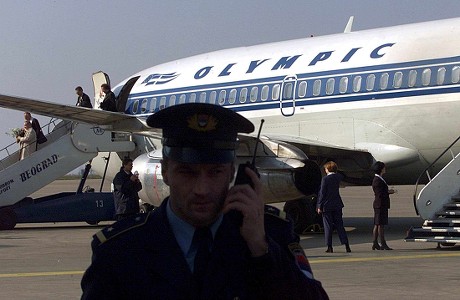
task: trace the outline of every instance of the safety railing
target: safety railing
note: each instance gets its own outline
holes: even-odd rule
[[[417,202],[416,204],[417,199],[418,187],[424,175],[426,175],[428,180],[428,183],[432,181],[432,178],[435,176],[430,176],[429,170],[432,169],[435,164],[448,152],[450,152],[451,156],[452,156],[452,160],[455,159],[455,155],[452,149],[457,143],[460,139],[459,135],[452,143],[423,171],[421,173],[417,179],[413,196],[413,203],[416,212],[418,216],[419,214],[417,207]]]

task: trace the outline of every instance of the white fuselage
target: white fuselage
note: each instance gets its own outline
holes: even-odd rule
[[[209,102],[235,110],[250,119],[257,125],[260,119],[265,119],[262,135],[303,145],[315,153],[312,149],[317,146],[368,152],[372,155],[373,159],[384,161],[387,165],[387,178],[393,184],[403,184],[414,183],[420,171],[438,156],[460,133],[460,41],[460,18],[317,37],[212,52],[159,65],[142,71],[128,78],[114,89],[116,94],[128,79],[140,76],[132,88],[126,103],[126,113],[144,116],[168,106],[188,102]],[[351,157],[343,163],[351,171],[367,167]]]

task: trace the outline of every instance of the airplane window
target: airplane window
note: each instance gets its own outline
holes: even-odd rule
[[[454,66],[452,69],[452,83],[458,83],[460,80],[460,66]]]
[[[237,89],[236,91],[236,89],[232,89],[229,94],[229,104],[234,104],[236,100]]]
[[[269,95],[269,87],[268,85],[264,85],[262,88],[261,95],[261,99],[262,101],[266,101],[268,99]]]
[[[273,87],[272,92],[272,100],[278,100],[280,95],[280,86],[279,84],[275,84]]]
[[[164,96],[160,98],[160,103],[159,108],[160,110],[165,108],[166,102],[166,97]]]
[[[430,84],[431,78],[431,69],[427,68],[428,69],[424,69],[422,73],[422,85],[424,86],[428,86]]]
[[[151,101],[150,109],[151,111],[155,111],[157,104],[157,98],[155,97],[153,97]]]
[[[321,90],[321,80],[318,79],[314,81],[313,88],[313,94],[314,96],[318,96],[320,94]]]
[[[200,97],[200,103],[206,103],[206,92],[201,92]]]
[[[416,85],[417,75],[417,71],[415,70],[411,70],[409,73],[409,79],[408,86],[410,87],[414,87]]]
[[[389,74],[387,73],[383,73],[380,78],[380,89],[383,90],[387,89],[389,80]]]
[[[246,88],[242,88],[244,89],[241,89],[239,97],[239,102],[241,103],[245,103],[247,99],[247,97],[248,89]]]
[[[333,78],[329,78],[326,82],[326,94],[329,95],[333,94],[334,90],[335,79]]]
[[[442,67],[438,69],[437,78],[437,83],[438,85],[442,85],[444,83],[445,79],[446,69],[445,67]]]
[[[139,105],[139,100],[135,100],[133,104],[133,113],[137,113],[137,112]]]
[[[258,87],[253,87],[251,90],[250,96],[250,100],[251,102],[255,102],[257,101],[258,91]]]
[[[142,100],[141,107],[141,113],[145,113],[147,109],[147,104],[148,100],[149,99],[145,98]]]
[[[225,103],[226,94],[226,90],[221,90],[219,94],[218,102],[220,105],[224,105]]]
[[[192,93],[190,94],[189,103],[195,103],[196,101],[196,93]]]
[[[301,98],[305,97],[307,90],[307,83],[306,81],[302,81],[299,83],[298,90],[298,96]]]
[[[293,97],[293,84],[289,82],[287,83],[285,83],[283,87],[283,99],[292,99]]]
[[[362,81],[362,77],[360,76],[356,76],[355,78],[354,76],[353,83],[353,91],[355,92],[359,92],[361,89]]]
[[[347,92],[348,84],[348,77],[343,77],[340,79],[339,86],[339,91],[342,95],[343,94]]]
[[[187,95],[183,94],[181,95],[180,95],[179,99],[179,103],[182,104],[184,104],[186,101],[186,96]]]
[[[208,103],[215,104],[216,102],[217,93],[216,91],[212,91],[210,94],[210,102]]]
[[[370,74],[370,76],[369,74],[366,80],[366,88],[369,92],[370,91],[374,89],[375,82],[375,78],[376,78],[374,74]]]
[[[396,88],[400,88],[402,85],[403,73],[401,72],[396,72],[393,79],[393,87]]]
[[[175,101],[176,103],[176,95],[171,95],[169,101],[169,106],[172,106],[176,104]]]

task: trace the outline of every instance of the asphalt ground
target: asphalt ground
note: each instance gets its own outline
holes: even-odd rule
[[[348,187],[341,190],[345,205],[344,218],[352,252],[346,253],[344,247],[340,245],[337,235],[334,235],[334,253],[325,253],[324,234],[311,234],[301,236],[301,243],[309,259],[316,278],[321,281],[331,299],[457,299],[460,292],[460,246],[438,249],[434,243],[407,243],[403,241],[407,230],[411,226],[420,226],[422,222],[415,214],[412,202],[413,186],[397,186],[398,193],[392,196],[389,225],[386,232],[387,241],[394,251],[372,251],[372,189],[368,187]],[[92,226],[82,223],[18,224],[13,231],[0,231],[0,299],[79,299],[81,294],[80,281],[84,271],[90,263],[90,243],[92,235],[109,223]],[[59,180],[34,194],[37,197],[57,192],[77,190],[78,182]],[[99,190],[100,181],[90,180],[87,184]],[[104,190],[110,189],[110,184],[105,184]]]

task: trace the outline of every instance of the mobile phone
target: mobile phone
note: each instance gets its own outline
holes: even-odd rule
[[[255,165],[255,161],[257,153],[257,148],[259,143],[262,126],[264,122],[264,118],[263,120],[262,118],[258,133],[255,147],[252,159],[252,162],[247,162],[238,166],[238,168],[236,176],[234,185],[249,184],[254,189],[254,185],[250,177],[246,174],[245,169],[247,167],[248,167],[252,170],[260,177],[260,176]]]
[[[257,137],[256,143],[252,159],[252,162],[247,161],[247,163],[239,164],[235,180],[234,185],[240,185],[249,184],[254,189],[254,184],[250,177],[245,173],[245,168],[248,167],[256,173],[259,178],[260,176],[255,165],[255,160],[257,152],[257,147],[259,142],[261,130],[264,121],[262,118],[261,123]],[[243,216],[241,212],[236,210],[229,211],[229,213],[235,221],[238,226],[241,227],[243,220]]]

